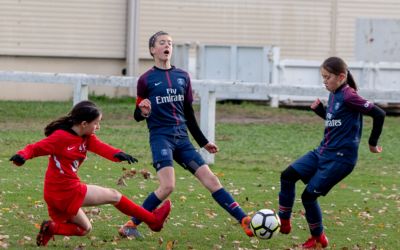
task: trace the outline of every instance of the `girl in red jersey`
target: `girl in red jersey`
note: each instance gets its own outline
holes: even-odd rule
[[[95,134],[96,130],[100,129],[100,122],[102,114],[95,104],[89,101],[82,101],[73,107],[69,114],[50,123],[45,129],[46,138],[32,144],[27,145],[24,149],[19,151],[9,160],[19,167],[24,164],[26,160],[40,156],[49,155],[49,161],[44,183],[44,198],[48,207],[48,213],[52,220],[44,221],[37,236],[37,246],[46,246],[48,242],[54,235],[77,236],[83,236],[90,232],[92,226],[88,218],[80,207],[107,204],[112,204],[125,215],[138,217],[142,220],[154,231],[160,231],[170,211],[171,204],[169,200],[157,209],[151,212],[134,203],[116,190],[82,183],[76,173],[86,157],[88,150],[114,162],[126,161],[130,164],[138,161],[134,157],[99,140]]]

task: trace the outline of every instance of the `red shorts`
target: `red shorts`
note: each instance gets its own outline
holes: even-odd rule
[[[45,192],[44,197],[48,207],[48,213],[50,217],[53,221],[61,223],[61,222],[65,222],[69,220],[73,217],[76,216],[79,210],[82,206],[83,202],[87,192],[87,184],[81,183],[76,189],[70,190],[66,192],[55,193]]]

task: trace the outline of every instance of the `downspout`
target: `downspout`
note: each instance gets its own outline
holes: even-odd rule
[[[139,30],[138,32],[139,26],[139,8],[140,0],[127,0],[128,13],[127,20],[127,24],[126,59],[127,66],[126,71],[126,76],[137,76],[138,72],[138,36]],[[129,96],[136,96],[136,82],[133,82],[129,89]]]

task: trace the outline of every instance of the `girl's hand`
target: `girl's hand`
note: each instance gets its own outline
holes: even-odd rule
[[[132,156],[121,151],[121,152],[115,154],[115,155],[113,156],[121,161],[126,161],[130,164],[137,163],[138,161],[137,159]]]
[[[321,102],[319,98],[318,98],[311,104],[310,108],[314,110],[318,107]]]
[[[378,146],[377,144],[377,146],[373,146],[369,145],[369,148],[370,152],[375,153],[381,153],[383,149],[382,146]]]
[[[138,106],[140,108],[141,112],[144,117],[149,117],[151,112],[151,103],[149,99],[145,99],[141,101]]]
[[[204,147],[209,153],[213,154],[218,152],[219,150],[219,148],[212,142],[207,143]]]
[[[21,155],[17,154],[16,154],[12,156],[9,160],[13,162],[13,164],[15,164],[17,166],[22,166],[25,162],[26,160]]]

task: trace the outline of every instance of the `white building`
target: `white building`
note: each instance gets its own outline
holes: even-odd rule
[[[396,0],[217,0],[169,0],[75,0],[65,1],[43,0],[1,0],[0,5],[0,71],[21,71],[79,73],[106,75],[122,75],[123,69],[127,69],[128,75],[137,75],[144,72],[152,63],[147,46],[149,36],[157,31],[162,30],[169,32],[176,43],[236,45],[274,45],[280,47],[282,59],[322,60],[329,56],[336,55],[348,60],[355,60],[355,27],[357,18],[397,18],[400,11],[400,1]],[[72,86],[41,85],[7,82],[1,82],[0,99],[63,100],[72,98]],[[98,94],[117,95],[126,95],[130,92],[125,88],[96,87],[91,90]]]

